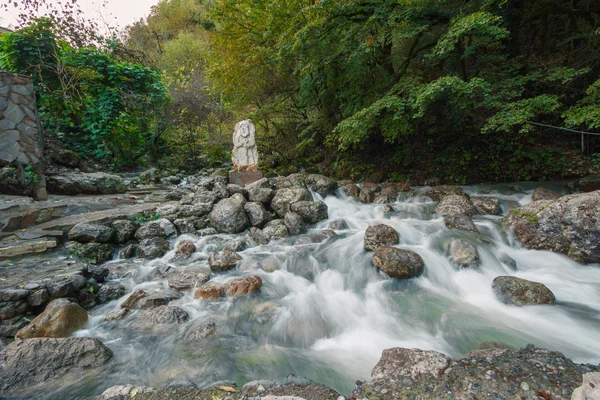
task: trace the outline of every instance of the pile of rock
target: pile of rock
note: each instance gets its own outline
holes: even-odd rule
[[[416,253],[409,250],[392,247],[400,242],[400,238],[398,232],[391,227],[384,224],[371,226],[366,229],[364,239],[364,247],[366,251],[375,251],[371,262],[374,266],[392,278],[405,279],[416,277],[422,274],[424,269],[424,263],[421,257]]]
[[[377,184],[378,183],[367,182],[363,183],[360,187],[350,181],[340,181],[339,185],[341,189],[346,195],[366,204],[371,203],[385,204],[397,201],[399,194],[403,192],[408,192],[412,191],[411,187],[405,183],[394,183],[396,182]]]

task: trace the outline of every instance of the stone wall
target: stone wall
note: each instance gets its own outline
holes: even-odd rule
[[[34,87],[30,77],[0,71],[0,168],[0,193],[7,194],[31,195],[36,199],[42,200],[46,198],[46,186],[43,163],[43,140],[41,124],[37,113]]]

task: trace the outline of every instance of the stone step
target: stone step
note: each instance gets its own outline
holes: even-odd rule
[[[57,240],[54,238],[40,238],[42,239],[29,240],[0,245],[0,258],[7,258],[36,253],[42,253],[57,246]]]

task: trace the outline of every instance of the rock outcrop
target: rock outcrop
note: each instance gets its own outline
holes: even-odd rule
[[[517,237],[527,248],[552,251],[565,254],[576,261],[583,263],[600,263],[600,191],[564,196],[556,200],[544,200],[536,201],[512,211],[505,219],[506,224],[514,231]]]
[[[56,299],[47,305],[44,311],[35,318],[26,326],[19,331],[14,337],[18,339],[26,339],[46,337],[47,338],[62,338],[67,337],[84,326],[88,319],[88,315],[86,311],[76,303],[71,302],[65,299]]]

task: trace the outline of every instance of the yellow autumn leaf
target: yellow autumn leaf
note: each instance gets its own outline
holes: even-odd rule
[[[231,393],[235,393],[238,391],[234,388],[229,386],[216,386],[217,389]]]

